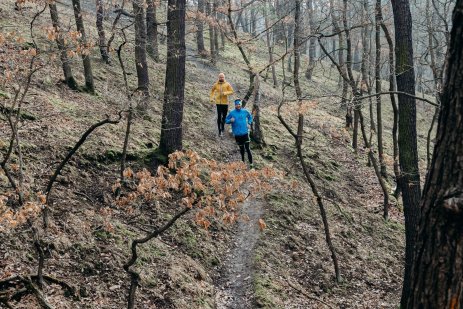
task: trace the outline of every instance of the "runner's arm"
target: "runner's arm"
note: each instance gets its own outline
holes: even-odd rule
[[[234,91],[231,85],[228,83],[226,86],[226,91],[222,92],[224,93],[222,94],[227,96],[230,95],[234,93]]]

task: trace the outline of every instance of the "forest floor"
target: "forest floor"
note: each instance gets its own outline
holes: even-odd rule
[[[272,88],[271,81],[262,80],[261,119],[266,145],[263,149],[251,144],[256,167],[273,166],[286,175],[262,198],[251,196],[241,208],[247,218],[230,227],[217,220],[206,232],[194,223],[194,214],[189,214],[164,235],[143,245],[136,268],[142,276],[136,298],[138,308],[186,309],[239,308],[295,309],[312,308],[397,308],[400,297],[404,240],[403,215],[399,204],[391,207],[391,219],[386,222],[382,219],[382,195],[372,168],[367,165],[365,149],[360,148],[357,155],[350,146],[352,133],[344,130],[343,112],[334,96],[319,100],[308,110],[304,125],[304,155],[325,202],[333,240],[339,259],[342,281],[335,283],[330,255],[326,245],[319,211],[301,172],[294,148],[294,141],[276,117],[276,108],[283,96],[281,89]],[[131,213],[113,206],[112,186],[117,181],[125,126],[120,123],[100,128],[93,133],[59,176],[52,198],[51,225],[45,233],[37,222],[46,251],[45,273],[70,283],[78,291],[79,300],[71,299],[57,284],[47,284],[43,293],[53,308],[83,308],[102,309],[125,308],[129,278],[121,266],[128,260],[130,241],[146,234],[147,227],[160,226],[178,210],[173,204],[142,205]],[[32,191],[42,191],[54,168],[90,125],[125,108],[127,103],[120,68],[115,60],[111,66],[103,64],[96,51],[91,56],[98,94],[94,96],[69,90],[60,81],[62,72],[59,63],[52,63],[41,71],[33,81],[24,108],[35,119],[20,121],[20,134],[26,170],[26,182]],[[187,69],[184,112],[184,147],[198,152],[201,156],[221,162],[240,160],[238,148],[230,134],[222,138],[217,137],[215,109],[208,101],[209,91],[219,72],[223,70],[236,91],[235,97],[243,97],[248,85],[248,74],[237,49],[229,43],[215,65],[195,55],[194,35],[187,36]],[[155,149],[159,139],[164,81],[165,61],[164,56],[159,63],[148,60],[152,96],[147,114],[135,116],[129,146],[128,165],[135,171],[146,168],[154,172]],[[30,229],[25,226],[0,235],[0,281],[11,276],[35,273],[37,267],[37,258],[31,238]],[[337,92],[337,76],[331,74],[327,64],[320,62],[312,81],[301,80],[304,92],[318,95]],[[13,26],[27,34],[32,9],[20,13],[12,10],[14,0],[0,2],[0,28]],[[129,73],[129,87],[137,87],[132,46],[122,51]],[[424,156],[423,147],[429,110],[419,107],[420,158]],[[15,308],[40,308],[33,295],[25,295],[9,303]],[[295,103],[289,102],[283,107],[283,114],[291,126],[296,127],[297,109]],[[266,62],[265,45],[259,41],[251,58],[258,65]],[[6,122],[0,118],[0,151],[4,151],[10,134]],[[72,64],[78,83],[84,84],[80,59],[73,59]],[[38,32],[45,33],[50,21],[48,15],[37,18]],[[59,5],[63,20],[70,26],[73,16],[68,7]],[[9,189],[7,179],[0,174],[0,194]],[[267,228],[260,232],[257,223],[259,217],[265,220]],[[385,123],[390,123],[390,109],[384,108]],[[84,14],[88,25],[93,25],[92,14]],[[96,30],[89,26],[89,36],[95,38]],[[386,134],[386,147],[390,149],[390,136]],[[165,44],[160,44],[161,55],[165,55]],[[282,71],[278,71],[279,80],[283,79]],[[294,94],[285,94],[289,101]]]

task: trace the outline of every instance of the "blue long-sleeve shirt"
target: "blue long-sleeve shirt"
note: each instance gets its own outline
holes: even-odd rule
[[[248,125],[252,124],[253,119],[252,114],[246,109],[242,108],[239,110],[235,109],[230,112],[227,116],[225,122],[225,123],[230,124],[231,122],[233,135],[237,136],[244,135],[248,134]],[[232,123],[230,118],[234,118],[234,122]]]

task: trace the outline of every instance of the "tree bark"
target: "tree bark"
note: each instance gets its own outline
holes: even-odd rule
[[[149,79],[147,62],[146,57],[146,39],[145,16],[144,9],[142,0],[133,0],[133,9],[135,17],[135,58],[137,75],[138,85],[137,90],[141,92],[144,97],[140,106],[142,109],[146,109],[148,104],[149,90]]]
[[[335,15],[334,6],[334,1],[330,0],[330,13],[332,21],[334,33],[338,33],[339,46],[338,57],[338,61],[341,68],[344,73],[346,71],[346,67],[344,55],[345,44],[344,39],[344,35],[340,28],[338,21],[338,17]],[[347,130],[352,127],[352,108],[347,101],[348,88],[348,84],[347,80],[340,75],[339,80],[339,85],[342,85],[342,93],[341,106],[346,108],[346,122],[345,126]],[[333,40],[334,44],[333,45],[335,50],[335,41]]]
[[[215,45],[214,40],[214,28],[212,18],[213,20],[212,9],[212,4],[211,2],[207,2],[206,7],[206,13],[209,18],[209,37],[210,53],[212,62],[215,63],[216,57]]]
[[[104,7],[103,0],[96,0],[96,26],[98,31],[99,41],[99,47],[101,56],[103,61],[105,61],[109,65],[110,61],[107,49],[106,42],[105,33],[103,24],[104,14]]]
[[[348,2],[347,0],[343,0],[342,20],[343,24],[343,29],[345,33],[346,39],[346,60],[345,65],[349,80],[351,84],[354,84],[354,78],[352,70],[352,46],[351,35],[350,31],[348,27],[347,16],[347,8]],[[353,108],[354,110],[354,118],[353,135],[352,146],[357,153],[358,143],[358,133],[359,115],[360,103],[362,103],[355,99],[353,100],[354,104]],[[360,95],[360,93],[357,93],[356,86],[351,86],[354,93],[354,97]],[[344,82],[348,82],[345,78]],[[344,94],[344,88],[343,91]],[[346,118],[347,121],[347,115]]]
[[[263,133],[260,122],[260,84],[259,75],[256,75],[255,79],[254,92],[254,97],[252,110],[253,120],[252,126],[251,135],[254,141],[261,147],[265,145],[265,142]]]
[[[59,19],[59,16],[55,2],[51,2],[53,3],[49,3],[49,8],[53,27],[55,28],[56,34],[55,40],[57,44],[60,54],[60,58],[64,75],[64,80],[68,87],[74,90],[77,90],[78,86],[74,78],[67,54],[67,49],[63,38],[61,32],[61,27]]]
[[[312,76],[315,66],[316,38],[314,37],[309,39],[309,63],[307,69],[305,73],[305,77],[309,80],[312,80]],[[310,34],[315,34],[315,26],[314,13],[313,0],[308,0],[307,2],[307,6],[309,22]]]
[[[393,168],[397,186],[393,196],[398,199],[400,192],[400,185],[398,185],[400,177],[399,159],[398,158],[399,151],[397,134],[398,130],[398,108],[396,100],[396,96],[392,92],[396,91],[395,71],[394,52],[394,48],[392,38],[388,29],[382,20],[381,27],[387,40],[389,49],[388,53],[389,63],[389,86],[391,105],[393,109],[393,126],[392,130],[393,150],[393,161],[394,159]]]
[[[273,59],[273,53],[274,39],[273,41],[271,37],[270,28],[267,32],[266,30],[266,36],[267,46],[269,54],[269,63],[273,65],[271,65],[273,84],[273,86],[275,89],[278,85],[277,77],[276,74],[276,70]],[[265,28],[268,29],[269,27],[268,13],[264,12],[263,14],[264,16]],[[269,0],[268,8],[269,6],[269,11],[273,10],[272,9],[272,6]]]
[[[218,5],[217,0],[214,0],[213,7],[214,27],[214,47],[215,57],[217,58],[219,55],[219,36],[218,17],[218,11],[217,13]]]
[[[448,65],[442,96],[436,144],[430,170],[427,176],[421,203],[422,209],[422,215],[413,265],[413,271],[410,288],[410,292],[402,297],[404,308],[463,308],[463,265],[462,261],[463,251],[463,235],[462,231],[463,205],[463,167],[461,159],[463,155],[463,91],[461,87],[463,80],[463,0],[458,0],[453,15],[453,26],[450,39]]]
[[[80,0],[72,0],[73,9],[76,23],[77,31],[81,33],[81,37],[80,42],[87,51],[82,53],[82,57],[84,70],[85,84],[86,91],[93,94],[95,91],[90,55],[90,49],[87,50],[88,44],[83,21],[81,8],[80,4]]]
[[[381,93],[381,40],[380,42],[381,36],[380,35],[382,19],[382,13],[381,0],[376,0],[375,11],[375,89],[376,93]],[[386,165],[384,161],[383,139],[382,114],[381,97],[379,94],[376,98],[377,133],[378,153],[381,172],[382,177],[387,178],[387,174]]]
[[[303,114],[299,113],[298,118],[298,126],[297,135],[292,132],[292,130],[288,128],[280,114],[280,107],[278,110],[278,117],[283,123],[293,137],[295,137],[297,151],[297,155],[301,163],[304,173],[318,204],[324,227],[325,235],[325,239],[331,254],[332,259],[335,272],[336,281],[341,283],[341,278],[336,251],[333,244],[332,244],[328,221],[324,205],[315,183],[310,175],[310,173],[305,163],[302,151],[302,142],[304,122],[304,118]],[[300,57],[300,50],[301,35],[300,22],[301,0],[295,0],[295,15],[294,38],[294,68],[293,73],[294,83],[298,104],[302,104],[302,93],[299,81]]]
[[[416,102],[415,98],[399,94],[398,96],[399,106],[399,126],[398,136],[400,169],[401,173],[399,183],[401,189],[404,208],[406,237],[405,268],[401,305],[405,308],[407,299],[410,292],[410,283],[411,267],[413,260],[413,252],[416,242],[417,227],[419,222],[420,214],[420,209],[419,205],[421,192],[418,165],[417,138],[416,127]],[[415,79],[413,59],[412,30],[412,23],[409,0],[392,0],[393,13],[394,17],[396,49],[395,48],[396,60],[396,68],[397,90],[415,95]]]
[[[167,58],[165,88],[161,132],[160,145],[160,149],[163,154],[167,155],[177,150],[182,150],[182,139],[183,135],[182,128],[184,100],[185,74],[186,46],[185,48],[185,4],[186,0],[168,0],[168,9],[167,16],[168,20],[167,29]]]
[[[146,24],[147,42],[146,49],[149,56],[153,58],[154,61],[158,62],[160,61],[159,57],[158,40],[158,31],[156,13],[157,9],[154,0],[148,0],[147,3],[146,20]]]
[[[199,55],[201,56],[205,56],[206,52],[204,42],[204,37],[203,33],[204,29],[204,23],[203,21],[205,13],[205,0],[198,0],[197,8],[196,25],[197,31],[196,29],[196,34],[197,50]]]

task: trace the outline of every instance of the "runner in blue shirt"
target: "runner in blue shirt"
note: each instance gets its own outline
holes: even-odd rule
[[[226,118],[225,123],[232,125],[232,131],[236,141],[240,149],[241,157],[243,162],[245,161],[244,157],[245,151],[247,152],[248,160],[251,168],[253,168],[253,161],[252,154],[250,150],[250,141],[249,136],[248,125],[251,125],[253,120],[252,115],[249,111],[241,106],[242,102],[240,98],[234,101],[235,109],[230,112]]]

